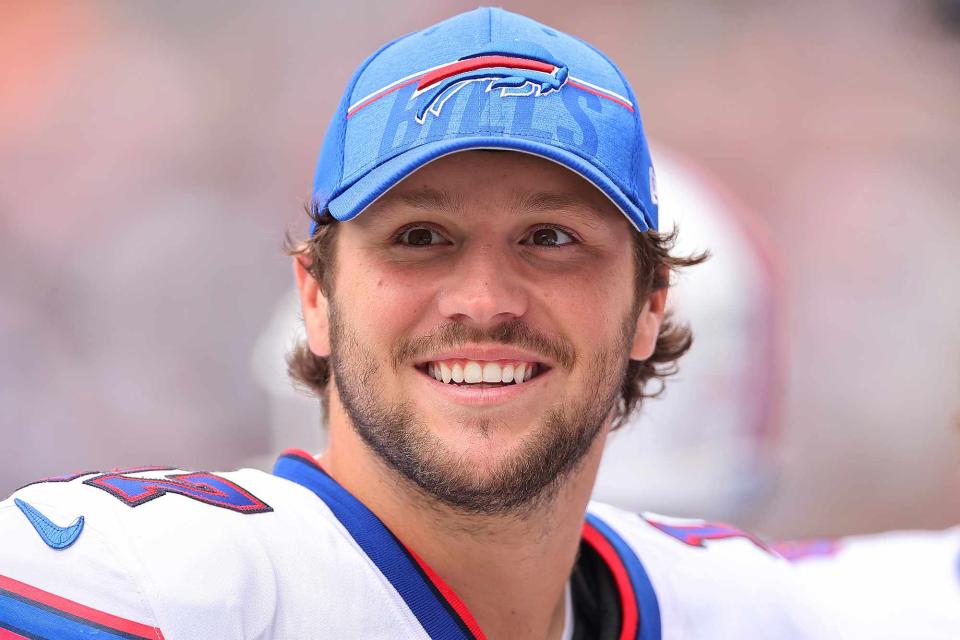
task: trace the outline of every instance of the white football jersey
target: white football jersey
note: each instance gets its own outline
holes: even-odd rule
[[[158,468],[86,473],[47,479],[28,485],[0,504],[0,639],[166,640],[467,639],[485,635],[451,588],[385,527],[375,515],[337,483],[306,453],[290,450],[279,459],[273,475],[250,469],[215,474]],[[617,585],[622,619],[619,637],[654,640],[818,638],[815,618],[795,587],[791,566],[750,536],[729,527],[696,521],[629,514],[604,504],[591,504],[582,538],[602,559]]]
[[[799,579],[825,610],[824,616],[835,623],[831,636],[840,640],[914,640],[957,640],[960,636],[960,527],[941,531],[907,531],[841,538],[777,544],[775,549],[794,563]]]

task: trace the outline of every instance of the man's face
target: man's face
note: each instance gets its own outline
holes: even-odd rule
[[[397,471],[436,499],[463,510],[478,513],[512,513],[549,494],[582,458],[608,422],[636,338],[639,304],[635,297],[631,225],[600,191],[566,168],[534,156],[511,152],[469,151],[440,158],[404,180],[353,221],[342,225],[336,242],[334,288],[329,298],[331,364],[339,402],[368,446]]]

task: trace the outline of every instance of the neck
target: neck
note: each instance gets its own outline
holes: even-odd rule
[[[599,435],[580,465],[567,477],[557,492],[533,510],[522,514],[489,516],[462,513],[430,499],[387,466],[360,441],[344,413],[332,401],[330,417],[330,446],[320,459],[325,469],[343,486],[372,510],[403,543],[415,551],[461,598],[489,639],[560,639],[564,617],[564,590],[576,559],[584,517],[606,437]]]

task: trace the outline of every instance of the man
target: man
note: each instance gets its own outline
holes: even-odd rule
[[[274,475],[248,470],[218,474],[147,468],[49,478],[22,488],[0,510],[0,638],[538,638],[813,638],[814,619],[793,587],[791,568],[756,539],[728,526],[631,514],[588,502],[606,435],[667,375],[690,344],[689,333],[664,315],[669,271],[701,260],[670,256],[670,237],[658,236],[654,173],[631,89],[610,60],[579,40],[500,9],[478,9],[391,43],[365,61],[351,81],[323,144],[314,189],[312,238],[292,250],[308,342],[290,356],[293,376],[320,394],[328,409],[329,447],[320,457],[293,451],[279,459]]]
[[[647,511],[735,520],[759,508],[762,497],[770,495],[779,431],[778,401],[785,363],[779,355],[782,339],[782,277],[760,221],[722,189],[707,171],[674,150],[650,143],[656,162],[659,234],[668,233],[678,224],[682,230],[672,251],[684,256],[709,246],[710,258],[706,266],[686,271],[670,285],[667,308],[696,329],[696,347],[682,357],[682,378],[670,378],[669,391],[635,412],[607,439],[592,498],[633,512]],[[289,384],[284,357],[291,345],[305,339],[299,297],[293,287],[279,298],[255,344],[250,360],[250,372],[269,397],[269,443],[265,454],[250,461],[251,466],[271,469],[277,452],[294,446],[311,452],[326,448],[327,429],[317,429],[318,409],[316,399]]]

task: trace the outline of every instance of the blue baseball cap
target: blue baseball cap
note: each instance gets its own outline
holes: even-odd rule
[[[558,163],[579,174],[603,192],[641,232],[657,228],[658,212],[655,174],[632,89],[614,63],[589,44],[520,15],[495,8],[480,8],[457,16],[384,45],[360,65],[350,81],[324,139],[313,184],[313,208],[343,222],[352,219],[402,179],[433,160],[452,153],[472,149],[502,149],[532,154]]]

